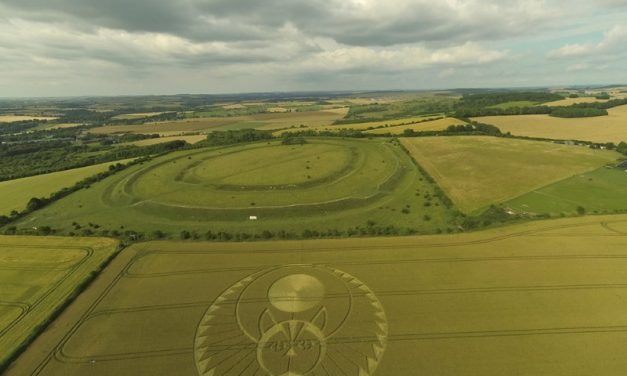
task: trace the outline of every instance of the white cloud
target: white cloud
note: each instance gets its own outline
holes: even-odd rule
[[[601,41],[596,44],[589,43],[583,44],[569,44],[548,53],[547,57],[558,59],[562,58],[581,57],[603,54],[621,54],[625,52],[625,41],[627,38],[627,27],[622,25],[617,25],[605,33]]]

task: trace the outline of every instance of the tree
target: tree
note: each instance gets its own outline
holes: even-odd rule
[[[578,215],[584,215],[586,213],[586,209],[584,207],[580,206],[578,206],[576,210],[577,210]]]
[[[34,197],[32,198],[31,198],[27,204],[27,210],[30,211],[34,211],[39,209],[45,205],[45,201],[39,198]]]

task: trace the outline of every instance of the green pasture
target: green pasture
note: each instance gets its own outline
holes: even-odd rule
[[[282,145],[277,141],[257,143],[235,146],[198,149],[176,152],[130,168],[59,201],[16,222],[18,228],[47,225],[63,234],[102,233],[140,231],[148,235],[157,230],[176,238],[181,230],[195,231],[203,235],[207,231],[243,232],[254,234],[285,231],[300,235],[304,230],[329,231],[344,231],[353,227],[388,228],[387,233],[414,231],[429,233],[446,230],[454,214],[436,195],[437,187],[420,174],[409,157],[398,144],[385,139],[369,140],[343,140],[335,138],[313,138],[303,145]],[[258,220],[249,220],[254,215]]]
[[[577,214],[577,208],[581,207],[588,213],[609,213],[627,210],[627,173],[622,169],[605,167],[593,171],[577,175],[555,183],[530,192],[505,203],[506,206],[516,211],[534,213],[545,213],[554,215],[565,214],[569,215]]]
[[[4,197],[0,202],[0,215],[9,215],[13,210],[18,211],[24,210],[29,200],[34,197],[40,198],[47,197],[63,188],[70,187],[76,183],[84,179],[102,172],[107,171],[109,166],[118,162],[123,163],[129,162],[131,160],[121,160],[123,161],[111,162],[80,168],[12,180],[0,182],[0,197]]]

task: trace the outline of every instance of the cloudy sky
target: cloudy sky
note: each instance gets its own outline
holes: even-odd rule
[[[627,0],[300,0],[0,0],[0,97],[141,94],[214,93],[322,90],[422,89],[465,87],[507,87],[627,83]]]

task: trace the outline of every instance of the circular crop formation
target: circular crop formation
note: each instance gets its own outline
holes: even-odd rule
[[[302,145],[283,145],[277,142],[262,143],[196,150],[174,153],[158,159],[128,174],[122,174],[105,190],[103,201],[110,206],[130,206],[138,210],[156,215],[165,214],[198,219],[205,216],[241,219],[244,213],[271,215],[291,213],[307,214],[312,211],[328,211],[345,209],[372,203],[394,189],[406,172],[406,168],[399,159],[397,150],[383,143],[350,140],[316,139]]]

